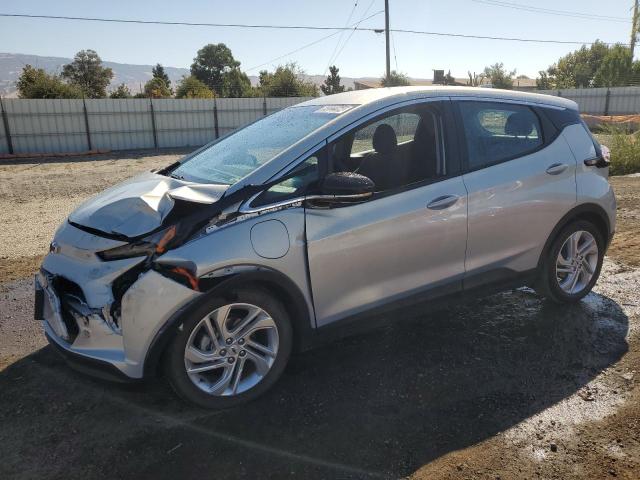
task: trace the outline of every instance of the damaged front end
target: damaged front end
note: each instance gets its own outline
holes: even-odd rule
[[[230,194],[225,193],[227,186],[190,184],[157,174],[145,174],[136,181],[126,182],[126,188],[114,187],[80,207],[58,230],[36,280],[36,299],[40,298],[40,306],[36,305],[36,315],[45,320],[46,334],[55,345],[70,353],[111,364],[129,378],[143,377],[145,355],[156,335],[173,314],[200,295],[200,280],[196,275],[196,265],[184,259],[174,262],[158,261],[164,254],[202,236],[246,218],[239,208],[247,199],[270,185],[247,186]],[[212,281],[205,278],[205,287]]]
[[[157,265],[155,260],[168,250],[183,244],[207,227],[233,199],[219,202],[224,192],[220,185],[205,192],[196,185],[184,187],[163,176],[155,175],[155,184],[146,174],[140,181],[155,194],[139,202],[144,195],[135,196],[136,187],[128,183],[130,188],[119,190],[115,188],[105,193],[117,206],[104,201],[103,194],[78,209],[58,230],[36,278],[36,318],[45,321],[45,331],[51,342],[68,353],[111,364],[128,377],[141,378],[143,374],[145,353],[155,335],[173,313],[199,295],[198,281],[190,272],[194,269],[188,265]],[[154,208],[169,204],[171,208],[159,214]],[[130,237],[124,234],[124,227],[140,235]],[[141,221],[147,210],[151,210],[147,220]],[[146,227],[141,229],[132,218]],[[151,232],[141,231],[153,225]],[[155,198],[160,191],[163,198]]]
[[[106,261],[100,257],[100,252],[127,246],[127,242],[111,240],[79,229],[68,222],[61,226],[36,278],[36,316],[44,321],[45,331],[50,341],[67,353],[112,365],[127,377],[140,379],[143,375],[145,352],[154,336],[175,310],[197,297],[199,292],[153,270],[152,256],[137,256]]]

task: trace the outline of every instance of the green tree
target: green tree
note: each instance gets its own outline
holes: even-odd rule
[[[184,76],[176,88],[176,98],[213,98],[214,94],[212,90],[194,76]]]
[[[341,78],[339,74],[339,68],[334,65],[329,67],[330,74],[327,77],[324,82],[320,87],[322,91],[325,95],[330,95],[343,92],[345,91],[345,87],[341,83]]]
[[[504,68],[504,64],[500,62],[485,68],[484,72],[484,76],[489,80],[493,88],[509,89],[513,89],[513,78],[517,72],[514,70],[508,73]]]
[[[612,87],[629,85],[628,84],[632,74],[633,67],[633,63],[630,50],[627,46],[615,45],[609,49],[608,53],[604,57],[594,75],[592,83],[594,87]]]
[[[542,84],[547,87],[560,89],[565,88],[584,88],[593,86],[593,79],[603,60],[609,51],[610,47],[597,39],[593,44],[588,47],[583,45],[580,49],[565,55],[547,69],[545,77],[540,76]]]
[[[144,96],[148,98],[169,98],[172,96],[172,92],[168,87],[163,79],[156,77],[154,77],[144,84]]]
[[[93,50],[81,50],[76,54],[72,63],[68,64],[63,67],[62,76],[68,80],[72,85],[77,85],[88,98],[102,98],[106,97],[106,88],[113,77],[113,73],[111,69],[102,66],[102,61],[97,53]]]
[[[478,87],[482,84],[485,79],[485,75],[484,73],[476,74],[474,71],[473,75],[470,71],[468,71],[468,75],[469,79],[467,82],[468,87],[469,86]]]
[[[82,98],[83,92],[75,86],[65,83],[59,76],[47,74],[44,69],[36,69],[30,65],[26,65],[23,70],[17,82],[18,93],[20,98],[31,99],[62,98]]]
[[[543,70],[539,71],[539,75],[536,79],[536,88],[539,90],[548,90],[553,89],[555,85],[552,79],[547,71]]]
[[[232,70],[239,68],[240,62],[235,59],[230,49],[223,43],[217,44],[208,44],[198,51],[191,66],[191,74],[204,83],[219,96],[222,96],[225,83],[224,80],[225,75]]]
[[[126,86],[123,82],[122,84],[118,85],[118,87],[110,93],[109,97],[113,99],[121,99],[132,98],[132,95],[130,90],[127,85]]]
[[[260,72],[260,81],[259,88],[263,95],[267,96],[276,97],[311,96],[318,96],[318,89],[316,85],[303,79],[304,72],[298,67],[296,63],[290,63],[283,66],[278,66],[272,74],[265,71]]]
[[[158,78],[164,81],[167,87],[171,89],[171,82],[163,67],[160,63],[157,63],[155,67],[152,68],[152,72],[153,78]]]
[[[388,76],[381,77],[381,84],[383,87],[406,86],[410,85],[409,78],[405,74],[397,72],[393,69]]]
[[[250,96],[252,90],[251,83],[247,75],[238,68],[234,68],[224,74],[223,81],[222,96],[236,98]]]

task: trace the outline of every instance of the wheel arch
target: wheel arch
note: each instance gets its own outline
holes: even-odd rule
[[[609,217],[603,208],[596,204],[587,203],[577,206],[572,209],[560,219],[548,237],[540,255],[537,266],[540,269],[544,260],[552,245],[563,228],[575,221],[580,220],[588,221],[594,225],[601,234],[606,247],[610,239],[611,231]]]
[[[146,377],[155,375],[164,353],[184,317],[189,315],[207,298],[216,295],[231,301],[235,300],[235,291],[242,289],[261,289],[275,296],[282,304],[289,315],[293,332],[294,350],[300,351],[308,348],[312,343],[312,338],[315,330],[312,326],[312,315],[303,294],[295,283],[289,277],[278,271],[260,266],[249,266],[243,265],[242,273],[233,273],[218,277],[204,288],[204,295],[200,296],[174,313],[156,334],[145,357],[143,370]]]

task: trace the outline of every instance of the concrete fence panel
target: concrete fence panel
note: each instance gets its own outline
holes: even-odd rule
[[[153,101],[153,109],[157,134],[158,147],[162,148],[186,146],[200,146],[209,142],[215,138],[215,126],[214,101],[206,99],[159,99]]]
[[[609,115],[616,115],[635,114],[640,113],[640,87],[621,87],[610,89]]]
[[[107,149],[116,150],[146,148],[154,148],[153,133],[149,99],[96,99],[86,101],[90,135],[93,149]]]
[[[552,90],[536,91],[539,93],[564,97],[577,102],[580,110],[582,113],[594,115],[627,115],[640,113],[640,87],[612,87],[610,88],[596,88]]]
[[[88,149],[82,99],[62,99],[58,100],[42,99],[4,99],[3,103],[6,110],[14,153],[46,152],[55,153],[83,151]]]
[[[2,99],[14,153],[67,153],[101,149],[115,150],[193,146],[200,146],[253,121],[281,109],[309,99],[302,97],[286,98],[153,99]],[[0,154],[9,153],[9,137],[4,127],[4,122],[0,118]]]

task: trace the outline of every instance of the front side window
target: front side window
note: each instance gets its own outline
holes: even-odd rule
[[[423,181],[434,179],[445,174],[443,129],[442,117],[436,105],[421,105],[409,107],[390,113],[356,128],[330,145],[331,163],[331,172],[354,172],[369,177],[374,183],[378,192],[392,190]]]
[[[309,157],[292,170],[283,180],[267,189],[252,202],[252,206],[262,206],[281,201],[304,196],[312,188],[316,186],[319,180],[320,173],[320,168],[319,164],[325,149],[323,149],[319,152]]]
[[[194,182],[232,185],[272,159],[289,147],[351,108],[351,106],[339,105],[326,105],[324,106],[295,106],[284,109],[236,131],[227,137],[194,155],[171,172],[172,176]]]
[[[460,101],[459,106],[467,146],[469,169],[475,169],[480,168],[525,155],[534,151],[543,145],[540,123],[538,117],[531,108],[523,105],[468,101]]]

